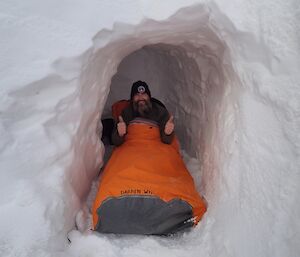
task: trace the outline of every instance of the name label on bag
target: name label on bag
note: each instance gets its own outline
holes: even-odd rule
[[[121,195],[136,194],[147,195],[151,195],[154,193],[151,190],[147,189],[124,189],[126,190],[121,190],[120,193]]]

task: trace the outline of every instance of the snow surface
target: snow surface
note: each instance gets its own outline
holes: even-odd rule
[[[1,0],[0,5],[0,186],[0,256],[158,256],[299,256],[300,226],[300,135],[300,74],[299,1],[288,0],[238,1],[167,0],[163,1],[137,0],[109,1],[51,0],[39,1]],[[129,96],[131,83],[139,78],[148,82],[154,97],[161,99],[175,117],[176,128],[187,163],[195,179],[198,189],[207,199],[209,208],[200,224],[191,231],[168,238],[157,237],[105,235],[92,233],[88,230],[90,218],[89,208],[96,186],[95,180],[103,163],[104,147],[99,139],[102,129],[98,119],[109,115],[109,109],[112,102]]]

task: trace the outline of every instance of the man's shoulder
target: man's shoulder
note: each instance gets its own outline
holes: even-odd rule
[[[156,119],[161,120],[165,120],[169,115],[169,113],[165,106],[155,102],[152,102],[153,106],[153,108],[155,111],[155,113]]]
[[[155,105],[156,105],[162,108],[166,109],[165,105],[159,100],[155,98],[152,97],[151,100],[152,104]]]
[[[161,103],[161,104],[157,102],[153,101],[152,100],[152,105],[153,107],[161,112],[167,112],[167,108]]]
[[[130,103],[128,106],[124,108],[121,114],[123,118],[125,121],[130,121],[128,120],[132,119],[133,113],[132,106]]]

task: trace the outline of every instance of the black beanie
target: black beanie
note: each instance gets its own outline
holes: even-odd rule
[[[137,81],[133,83],[131,90],[131,94],[130,98],[132,101],[133,96],[138,93],[142,93],[144,92],[148,94],[151,99],[151,94],[148,86],[146,82],[142,81]]]

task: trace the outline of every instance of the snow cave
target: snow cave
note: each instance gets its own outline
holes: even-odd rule
[[[146,81],[150,87],[152,96],[163,102],[176,121],[176,134],[179,140],[181,148],[187,156],[197,159],[199,164],[198,170],[194,177],[198,191],[210,198],[216,195],[213,176],[218,177],[215,173],[219,164],[217,156],[222,152],[222,146],[219,141],[218,129],[224,126],[223,108],[226,103],[226,97],[230,99],[232,105],[238,96],[236,86],[238,80],[233,70],[225,41],[220,40],[215,31],[208,26],[208,17],[205,11],[194,20],[192,19],[186,24],[179,19],[181,14],[177,14],[176,24],[172,23],[173,29],[169,29],[169,22],[162,22],[146,21],[134,29],[136,36],[126,35],[122,40],[118,39],[90,54],[82,76],[89,84],[92,77],[97,85],[100,78],[102,84],[104,74],[111,73],[111,78],[107,77],[109,93],[105,100],[103,111],[99,116],[98,127],[102,119],[112,117],[111,108],[114,103],[123,99],[129,99],[129,93],[133,82],[139,80]],[[94,39],[96,47],[99,40],[102,45],[103,33],[100,32]],[[116,30],[125,30],[122,24]],[[115,73],[110,72],[109,65],[114,65],[112,69]],[[106,62],[103,72],[103,55]],[[110,152],[110,148],[106,148],[106,156]],[[116,59],[112,63],[112,55]],[[104,163],[108,157],[104,156]],[[113,30],[112,34],[118,33]],[[101,62],[101,66],[96,63]]]
[[[300,226],[299,221],[299,98],[299,55],[294,18],[289,17],[294,7],[287,3],[278,8],[267,0],[263,8],[256,3],[226,3],[222,1],[206,2],[192,1],[165,1],[158,4],[153,1],[117,1],[114,5],[109,1],[94,1],[89,5],[60,2],[63,8],[57,8],[53,3],[43,4],[33,0],[28,9],[20,3],[3,2],[7,15],[0,16],[2,36],[0,51],[10,50],[8,54],[3,54],[3,81],[1,90],[0,157],[1,170],[0,175],[1,191],[0,207],[1,215],[0,256],[60,256],[64,257],[99,256],[111,257],[140,256],[146,257],[161,256],[260,256],[297,256]],[[175,119],[175,128],[185,162],[194,179],[198,191],[208,201],[208,209],[200,222],[192,231],[167,238],[133,235],[105,235],[91,232],[91,205],[95,198],[99,171],[106,161],[109,150],[100,140],[102,133],[101,119],[111,117],[111,106],[116,101],[129,98],[132,83],[138,80],[146,81],[150,88],[152,96],[162,101]],[[13,43],[6,44],[14,33]],[[47,11],[54,6],[56,12]],[[265,15],[265,10],[273,15]]]

